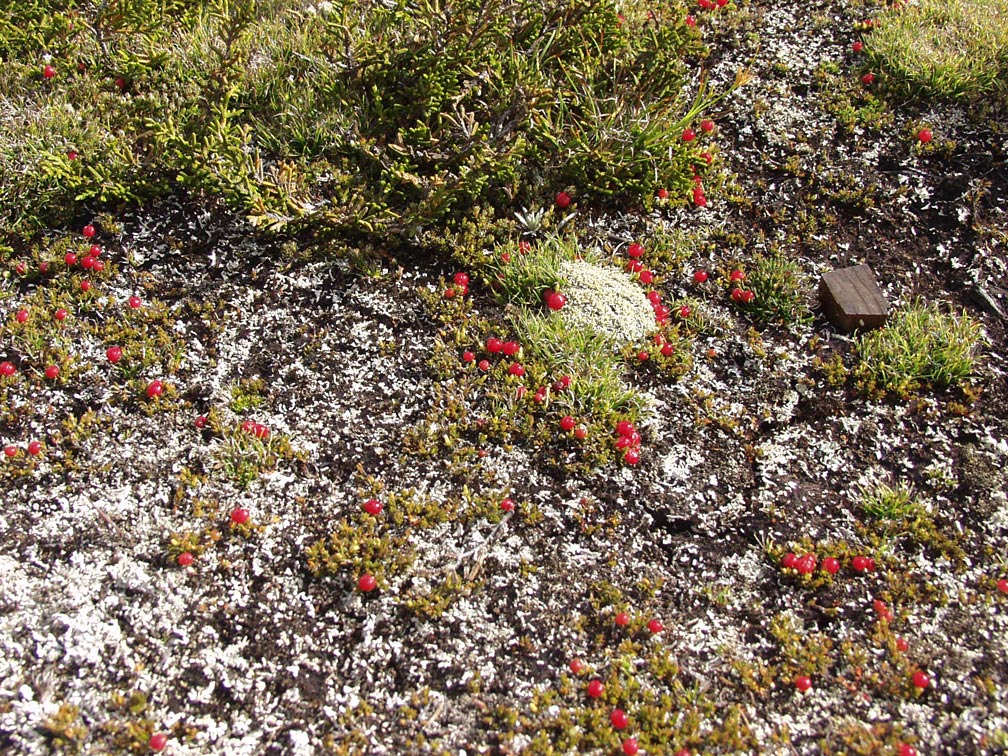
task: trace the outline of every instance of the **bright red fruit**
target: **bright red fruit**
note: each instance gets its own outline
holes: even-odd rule
[[[897,649],[901,652],[905,652],[909,650],[909,643],[905,639],[901,637],[897,637],[895,641],[895,645]]]
[[[560,422],[560,426],[563,431],[569,432],[575,428],[576,422],[574,418],[570,415],[566,415],[561,418]]]
[[[692,128],[688,128],[683,131],[682,136],[682,140],[686,142],[692,142],[696,137],[696,132]]]
[[[91,286],[90,281],[85,279],[81,281],[79,285],[82,292],[86,292],[90,290]]]
[[[468,274],[464,272],[456,272],[453,277],[453,282],[458,285],[462,286],[466,286],[469,284],[470,278]]]
[[[625,729],[629,723],[629,718],[624,710],[618,708],[613,710],[610,716],[610,720],[613,727],[618,730]]]
[[[565,192],[561,191],[556,194],[555,199],[555,203],[558,208],[562,209],[566,209],[571,203],[571,197]]]
[[[698,270],[694,272],[693,277],[694,282],[699,283],[704,283],[708,280],[709,274],[704,270]]]
[[[0,376],[9,377],[13,376],[16,372],[16,368],[10,361],[4,361],[0,363]]]
[[[27,271],[27,265],[23,262],[20,261],[15,264],[15,272],[19,275],[25,275]]]
[[[563,308],[567,301],[566,297],[562,294],[553,290],[548,290],[545,294],[545,300],[547,305],[550,310],[557,311]]]
[[[4,455],[9,458],[12,458],[17,455],[18,450],[16,446],[12,445],[6,445],[4,448]]]
[[[454,298],[456,294],[455,288],[447,288],[443,293],[444,298],[449,299]]]
[[[616,430],[619,435],[628,437],[635,433],[636,429],[633,423],[629,421],[624,420],[617,423]]]
[[[628,614],[624,612],[620,612],[615,616],[614,621],[616,625],[621,627],[625,627],[630,624],[630,619]]]
[[[28,309],[19,309],[16,313],[15,318],[18,323],[24,323],[28,320],[29,314]]]
[[[514,376],[521,377],[525,375],[526,371],[524,367],[520,364],[516,362],[511,364],[509,368],[509,373]]]
[[[712,120],[708,119],[701,120],[700,126],[701,130],[706,133],[711,133],[714,129],[714,124]]]
[[[642,270],[639,274],[639,279],[642,283],[647,284],[651,284],[654,279],[654,273],[649,270]]]
[[[662,356],[667,357],[672,356],[675,352],[675,346],[670,343],[665,343],[661,348],[660,352]]]
[[[854,53],[861,53],[864,48],[864,43],[860,40],[856,40],[852,45],[852,49]]]
[[[506,356],[513,357],[519,353],[521,349],[520,343],[513,341],[508,341],[503,344],[502,351]]]
[[[604,684],[599,679],[593,679],[588,684],[586,690],[589,697],[596,698],[600,698],[604,693]]]
[[[915,748],[905,743],[901,743],[899,746],[899,756],[917,756],[917,752]]]
[[[639,463],[640,457],[640,453],[638,449],[634,448],[630,448],[625,451],[624,456],[624,460],[627,464],[631,465],[635,465]]]
[[[678,309],[678,314],[681,319],[686,319],[690,317],[691,310],[688,306],[684,305]]]
[[[644,252],[643,246],[637,243],[634,243],[629,245],[627,252],[628,257],[632,258],[637,259],[643,256]]]
[[[184,568],[190,566],[194,561],[194,556],[191,552],[187,551],[180,553],[177,557],[177,563],[179,566]]]
[[[873,604],[873,608],[880,618],[890,622],[894,618],[890,610],[887,606],[886,603],[879,599],[874,599]]]
[[[88,224],[82,228],[82,233],[84,237],[89,239],[94,237],[96,233],[96,229],[92,224]]]
[[[707,206],[707,199],[701,186],[695,186],[693,190],[693,203],[695,206],[703,208]]]
[[[876,77],[873,73],[869,72],[864,74],[861,78],[862,83],[867,86],[869,86],[874,83]]]
[[[382,511],[383,507],[382,503],[378,500],[373,498],[364,502],[363,508],[369,515],[376,516]]]
[[[799,691],[803,693],[808,691],[812,686],[811,679],[807,676],[800,676],[795,679],[795,686]]]
[[[56,70],[53,66],[49,65],[45,65],[43,69],[42,74],[45,79],[49,79],[53,78],[56,74]]]
[[[495,337],[491,337],[487,339],[485,346],[488,352],[495,354],[501,352],[503,348],[503,342],[499,339]]]
[[[114,364],[121,360],[123,353],[121,347],[117,346],[110,346],[106,351],[106,356],[109,361]]]
[[[840,562],[835,557],[827,557],[822,560],[822,569],[829,574],[834,575],[840,570]]]
[[[922,690],[927,688],[930,683],[930,677],[924,672],[920,670],[916,670],[912,676],[911,681],[914,686]]]
[[[626,263],[625,268],[626,271],[632,273],[641,273],[644,269],[643,264],[639,260],[635,260],[631,259]]]
[[[124,77],[117,77],[114,81],[116,88],[123,92],[127,87],[127,83]]]
[[[233,523],[240,525],[247,523],[250,519],[250,514],[248,510],[243,508],[234,508],[230,514],[230,518]]]
[[[653,634],[657,634],[663,631],[665,626],[661,623],[658,619],[654,618],[648,621],[647,627],[649,631]]]
[[[488,360],[484,359],[478,363],[478,367],[481,371],[486,372],[490,370],[491,366]]]
[[[60,368],[56,365],[48,365],[45,370],[45,377],[50,380],[54,380],[58,377],[60,373]]]
[[[578,675],[584,670],[585,666],[583,661],[578,658],[573,658],[569,663],[569,669],[573,674]]]
[[[128,304],[130,308],[135,309],[141,307],[142,301],[139,297],[134,295],[128,299]]]
[[[158,752],[164,749],[167,744],[167,736],[162,733],[155,733],[150,738],[148,742],[149,748],[153,751]]]
[[[669,194],[668,189],[662,188],[658,190],[657,195],[658,199],[665,200],[669,198]]]
[[[744,272],[739,269],[734,269],[730,274],[729,278],[731,282],[739,282],[744,281],[746,277]]]
[[[635,738],[628,738],[623,741],[622,748],[623,751],[626,756],[636,756],[639,751],[639,745]]]
[[[507,513],[513,512],[516,508],[516,504],[512,498],[508,497],[501,501],[500,506],[501,510]]]
[[[852,558],[851,565],[856,572],[862,573],[868,570],[869,558],[863,555],[857,555]]]
[[[29,454],[33,456],[38,456],[41,452],[42,448],[42,444],[37,441],[33,441],[29,443],[27,449]]]
[[[997,581],[996,586],[999,591],[1004,594],[1008,594],[1008,579],[1002,578]]]
[[[918,133],[918,139],[922,144],[926,144],[932,141],[933,134],[931,130],[926,128],[922,128]]]
[[[588,429],[584,424],[580,424],[574,428],[574,435],[577,440],[583,440],[587,437],[588,433]]]
[[[805,554],[798,559],[795,566],[799,573],[806,575],[812,574],[817,566],[817,562],[816,557],[812,554]]]
[[[685,19],[685,24],[691,28],[695,28],[696,24],[695,18],[691,15],[687,15]]]
[[[475,354],[471,351],[467,350],[463,352],[462,357],[463,361],[470,363],[475,361]]]
[[[146,392],[148,398],[153,398],[162,396],[164,391],[164,384],[159,380],[155,379],[149,383]]]
[[[54,317],[56,320],[61,322],[65,320],[69,314],[65,309],[62,308],[55,310]]]
[[[781,567],[788,569],[794,569],[798,558],[796,554],[792,552],[787,552],[781,559]]]

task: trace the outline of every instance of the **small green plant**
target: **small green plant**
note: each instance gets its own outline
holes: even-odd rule
[[[861,506],[864,511],[872,517],[879,520],[896,520],[907,516],[919,508],[914,496],[912,488],[906,484],[902,483],[891,486],[883,482],[878,482],[863,488]]]
[[[807,280],[797,263],[779,255],[768,257],[757,255],[746,266],[745,286],[754,294],[750,301],[736,299],[736,304],[756,320],[763,323],[780,325],[803,324],[812,321],[809,306],[809,288]]]
[[[42,722],[41,729],[49,743],[54,749],[68,753],[78,753],[89,734],[89,730],[81,720],[79,706],[67,703],[62,703],[56,712]]]
[[[963,0],[918,0],[882,13],[866,49],[877,67],[890,73],[892,81],[886,84],[913,94],[963,100],[973,100],[993,96],[1003,99],[1008,93],[1008,10],[1007,0],[979,0],[967,3]]]
[[[981,324],[964,312],[958,316],[944,313],[936,304],[925,305],[917,301],[893,313],[886,327],[866,334],[858,340],[855,350],[857,361],[853,371],[858,387],[870,394],[892,393],[905,398],[926,387],[938,388],[962,385],[973,375],[977,349],[983,338]]]

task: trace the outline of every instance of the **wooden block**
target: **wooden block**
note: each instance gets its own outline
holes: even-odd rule
[[[824,273],[819,286],[819,296],[821,305],[826,316],[837,329],[849,333],[868,330],[882,326],[886,322],[888,311],[888,303],[877,282],[874,273],[868,265],[863,264]]]

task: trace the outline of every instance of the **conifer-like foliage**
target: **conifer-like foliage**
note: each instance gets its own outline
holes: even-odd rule
[[[2,0],[0,18],[0,244],[18,245],[49,225],[67,223],[99,206],[138,201],[180,190],[226,202],[266,230],[296,232],[308,226],[343,235],[415,236],[427,229],[453,226],[474,207],[493,207],[500,217],[510,217],[516,207],[545,203],[558,189],[569,188],[579,201],[625,205],[647,202],[658,186],[686,198],[696,146],[681,142],[682,127],[713,102],[694,72],[701,52],[696,31],[683,23],[687,12],[677,4],[617,4],[612,0],[339,0],[312,4],[301,0]]]

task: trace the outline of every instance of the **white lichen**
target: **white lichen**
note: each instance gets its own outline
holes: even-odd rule
[[[599,265],[581,260],[561,262],[558,272],[564,283],[563,292],[567,298],[567,304],[559,314],[573,328],[590,328],[611,341],[616,346],[640,341],[656,328],[653,308],[642,290],[628,275],[614,267]]]

